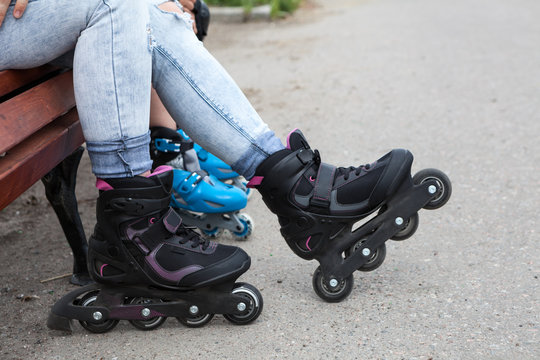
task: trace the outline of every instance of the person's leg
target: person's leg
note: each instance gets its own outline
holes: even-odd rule
[[[283,148],[281,142],[261,119],[233,80],[197,39],[189,23],[182,15],[178,7],[169,7],[175,3],[161,0],[152,0],[150,11],[151,38],[153,51],[153,85],[166,108],[181,128],[204,148],[222,159],[247,178],[253,176],[258,165],[271,154]],[[168,6],[165,11],[158,7],[164,4]]]
[[[149,116],[151,69],[151,56],[146,28],[148,22],[147,1],[102,0],[103,4],[91,15],[87,28],[81,33],[75,50],[74,65],[74,80],[77,104],[94,172],[99,178],[128,177],[143,173],[151,168],[148,145],[149,141],[148,120]],[[107,46],[96,46],[104,41]]]
[[[177,124],[171,116],[161,101],[156,91],[153,88],[151,96],[150,119],[150,127],[165,127],[174,130],[177,128]]]
[[[148,147],[149,139],[148,125],[151,73],[151,55],[146,28],[148,21],[148,1],[98,0],[36,0],[30,2],[22,18],[17,20],[9,15],[0,29],[0,69],[23,69],[43,65],[74,49],[74,84],[77,106],[94,174],[101,178],[128,177],[148,171],[151,166]]]

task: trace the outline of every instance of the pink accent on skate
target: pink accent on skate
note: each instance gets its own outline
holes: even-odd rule
[[[247,184],[246,186],[249,188],[253,188],[261,184],[264,178],[263,176],[254,176]]]
[[[154,224],[156,220],[157,219],[153,217],[149,220],[150,224]]]
[[[165,172],[173,170],[174,169],[170,166],[164,165],[157,167],[151,174],[146,177],[149,177],[160,174],[165,173]]]
[[[306,244],[306,248],[310,251],[312,250],[309,246],[309,241],[311,240],[311,236],[309,236],[307,240],[305,246]]]
[[[290,138],[291,134],[295,132],[295,131],[299,129],[297,128],[296,128],[290,132],[287,137],[287,148],[290,149],[291,149],[290,142]]]
[[[103,271],[104,267],[108,266],[108,264],[103,264],[100,268],[100,276],[103,277]]]
[[[311,176],[310,176],[309,180],[312,182],[316,180],[316,179]]]
[[[191,265],[187,266],[175,271],[170,271],[165,269],[158,263],[156,259],[156,255],[160,249],[164,244],[160,244],[148,255],[145,258],[145,260],[150,267],[162,278],[176,283],[177,284],[186,276],[190,274],[198,271],[204,268],[199,265]]]
[[[96,181],[96,189],[104,191],[113,190],[113,187],[106,182],[102,179],[97,178]]]

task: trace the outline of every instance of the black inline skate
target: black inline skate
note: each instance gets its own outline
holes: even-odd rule
[[[97,223],[93,234],[89,241],[89,271],[96,284],[88,285],[68,293],[53,306],[47,324],[52,329],[71,331],[71,319],[77,319],[83,327],[92,332],[99,333],[108,331],[115,327],[119,320],[128,320],[139,329],[148,330],[157,328],[169,317],[174,316],[183,324],[192,327],[202,326],[210,321],[215,313],[223,314],[229,321],[238,324],[246,324],[253,321],[260,315],[263,305],[262,296],[256,288],[246,283],[235,283],[236,279],[250,268],[250,257],[242,250],[236,247],[217,244],[202,238],[193,230],[184,226],[178,213],[169,207],[173,174],[168,167],[160,167],[149,177],[137,176],[133,178],[98,180],[98,187],[101,191],[97,203]]]
[[[413,157],[407,150],[393,150],[374,163],[357,167],[339,168],[323,163],[317,150],[312,150],[301,132],[295,129],[287,138],[287,148],[272,155],[262,163],[248,185],[258,189],[270,210],[277,214],[283,236],[292,250],[299,256],[307,260],[316,259],[320,264],[313,276],[313,287],[318,296],[329,302],[339,302],[349,295],[353,286],[353,271],[373,271],[383,263],[386,253],[386,239],[403,240],[411,237],[418,227],[418,212],[421,208],[434,209],[441,207],[449,200],[451,193],[451,183],[447,176],[439,170],[431,169],[422,170],[412,178],[410,174]],[[378,215],[353,230],[355,224],[378,210]]]

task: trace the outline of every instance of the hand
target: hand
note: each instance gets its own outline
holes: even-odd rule
[[[197,34],[198,30],[197,29],[195,17],[195,14],[191,11],[184,8],[184,12],[190,15],[193,22],[192,24],[194,33]],[[185,1],[190,1],[188,0],[182,0]]]
[[[196,0],[179,0],[180,3],[184,8],[186,10],[192,11],[194,8]]]
[[[25,10],[28,3],[28,0],[17,0],[13,11],[13,16],[18,19],[21,18]],[[0,0],[0,26],[1,26],[8,10],[11,0]]]

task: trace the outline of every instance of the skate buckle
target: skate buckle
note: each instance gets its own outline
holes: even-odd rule
[[[181,147],[181,143],[177,142],[174,142],[174,141],[170,139],[160,138],[156,138],[154,142],[155,142],[156,149],[163,152],[180,152]]]
[[[310,149],[302,149],[297,155],[297,157],[303,165],[305,165],[314,160],[314,154],[312,150]]]
[[[189,176],[184,179],[182,185],[181,183],[180,188],[179,190],[186,194],[187,193],[191,192],[194,188],[196,188],[200,181],[204,178],[196,172],[192,172]]]

